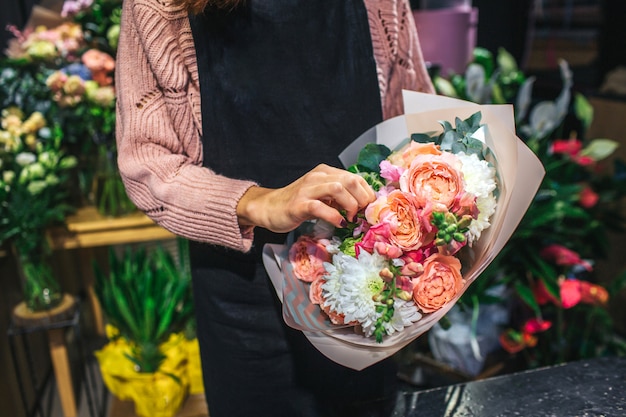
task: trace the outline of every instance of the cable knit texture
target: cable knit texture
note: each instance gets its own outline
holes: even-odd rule
[[[241,251],[250,250],[253,236],[253,228],[239,226],[236,214],[236,205],[243,194],[256,183],[223,177],[202,166],[201,111],[196,55],[187,13],[165,0],[124,0],[118,52],[116,73],[117,105],[117,136],[119,168],[129,196],[137,206],[158,224],[176,234],[190,239],[229,247]],[[425,68],[410,7],[406,0],[364,0],[367,10],[377,72],[384,119],[402,114],[401,89],[434,93],[433,88]]]

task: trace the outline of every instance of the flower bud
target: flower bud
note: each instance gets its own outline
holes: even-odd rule
[[[46,182],[41,180],[31,181],[27,186],[27,190],[30,194],[34,196],[40,194],[47,186]]]

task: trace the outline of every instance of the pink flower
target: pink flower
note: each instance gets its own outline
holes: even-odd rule
[[[582,260],[577,253],[559,244],[553,244],[543,248],[540,253],[540,256],[561,266],[570,266],[579,265],[583,267],[588,271],[592,271],[592,266],[586,261]]]
[[[450,211],[455,214],[459,218],[466,215],[470,215],[473,219],[477,219],[479,214],[479,210],[476,203],[476,196],[468,192],[457,195],[456,197]]]
[[[398,166],[394,165],[388,160],[383,160],[380,164],[380,173],[381,177],[392,183],[397,183],[405,169]]]
[[[555,140],[552,144],[550,149],[552,153],[559,154],[564,154],[568,156],[576,163],[582,166],[587,166],[592,164],[596,162],[592,157],[580,154],[582,147],[582,141],[575,138],[564,140]]]
[[[560,286],[561,307],[565,309],[571,308],[578,304],[581,300],[580,281],[573,279],[565,279],[560,282]]]
[[[550,149],[553,153],[558,154],[564,154],[568,155],[573,158],[579,154],[582,149],[582,142],[574,137],[570,139],[563,139],[555,140],[552,144]]]
[[[425,313],[430,313],[438,310],[454,298],[457,293],[461,290],[464,283],[461,273],[461,262],[455,257],[438,254],[433,254],[424,263],[424,271],[422,275],[413,280],[413,299],[420,309]]]
[[[522,330],[525,333],[534,334],[548,330],[552,326],[552,322],[537,318],[531,318],[524,323]]]
[[[579,201],[581,206],[588,209],[596,205],[599,199],[599,195],[593,191],[592,187],[586,186],[581,190],[579,197]]]
[[[361,250],[365,250],[369,253],[373,253],[375,249],[379,254],[391,259],[396,258],[402,255],[402,249],[392,245],[390,241],[391,233],[391,227],[389,223],[380,223],[369,228],[362,240],[355,245],[356,258],[358,258]]]
[[[294,275],[299,279],[306,282],[312,282],[326,274],[324,266],[324,262],[331,262],[331,257],[324,245],[329,242],[325,240],[316,240],[308,236],[301,236],[291,247],[289,251],[289,260],[293,267]]]
[[[562,303],[562,307],[567,309],[575,306],[580,302],[587,304],[598,305],[605,305],[608,301],[609,295],[607,291],[604,287],[586,281],[574,279],[565,279],[560,282],[560,291]]]

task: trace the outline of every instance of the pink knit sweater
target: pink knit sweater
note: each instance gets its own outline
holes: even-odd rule
[[[229,247],[242,251],[250,250],[253,234],[252,228],[240,228],[236,214],[236,206],[240,198],[255,182],[229,179],[202,167],[201,112],[197,65],[192,35],[186,11],[170,5],[168,0],[125,0],[123,6],[122,25],[116,66],[118,163],[128,194],[138,207],[158,224],[176,234],[190,239]],[[364,0],[367,9],[380,90],[384,119],[402,113],[401,89],[434,92],[424,65],[408,0]]]

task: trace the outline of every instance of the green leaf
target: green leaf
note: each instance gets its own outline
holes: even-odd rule
[[[574,97],[574,111],[577,117],[582,123],[585,129],[589,128],[593,120],[594,116],[594,111],[593,107],[583,94],[577,92]]]
[[[357,164],[365,170],[371,172],[380,172],[379,166],[381,162],[387,158],[392,152],[386,146],[379,144],[369,143],[360,151],[357,160]]]
[[[619,147],[619,143],[616,141],[608,139],[594,139],[581,151],[581,155],[588,156],[597,161],[604,159],[614,153],[617,148]]]
[[[536,316],[541,316],[541,311],[532,291],[529,287],[520,282],[515,282],[515,288],[517,293],[524,302],[534,311]]]

